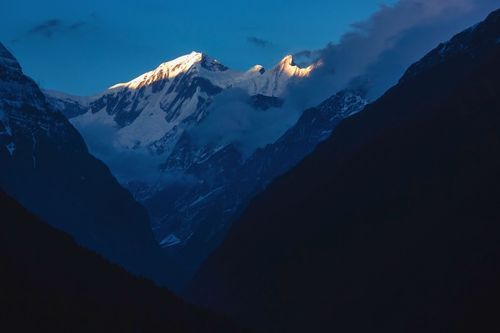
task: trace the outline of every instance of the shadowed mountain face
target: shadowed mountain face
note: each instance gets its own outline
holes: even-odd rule
[[[487,331],[496,325],[500,292],[500,211],[500,99],[500,11],[495,11],[482,23],[457,35],[450,41],[439,46],[410,68],[396,86],[362,112],[343,121],[332,136],[296,167],[278,179],[252,201],[239,221],[235,223],[223,243],[202,267],[187,293],[190,299],[231,315],[245,323],[267,332],[460,332]]]
[[[169,275],[169,265],[157,245],[150,229],[147,213],[116,180],[104,164],[89,154],[83,139],[62,114],[52,110],[38,86],[22,72],[21,68],[13,56],[0,43],[0,186],[23,205],[55,227],[71,234],[77,242],[103,255],[112,261],[122,265],[134,273],[152,278],[159,283],[175,286],[175,282]]]
[[[157,68],[127,83],[118,84],[93,97],[76,97],[54,92],[46,92],[50,105],[65,114],[85,138],[93,154],[105,161],[113,173],[148,211],[156,240],[168,255],[191,276],[203,261],[221,241],[232,222],[237,218],[251,198],[267,186],[272,179],[286,171],[312,151],[317,144],[328,136],[341,119],[359,111],[366,105],[363,92],[356,89],[341,91],[318,106],[308,110],[299,117],[297,107],[288,103],[288,89],[307,77],[315,67],[299,68],[289,55],[267,72],[260,65],[242,73],[233,71],[203,54],[196,52],[162,64]],[[265,138],[269,144],[257,144]]]
[[[185,264],[191,272],[195,271],[201,263],[222,240],[231,224],[241,213],[253,196],[264,189],[275,178],[288,170],[311,152],[317,144],[325,139],[342,119],[362,110],[366,104],[361,91],[347,90],[338,93],[316,107],[305,111],[294,126],[284,133],[276,142],[258,150],[249,157],[245,159],[234,144],[230,144],[207,158],[193,162],[192,151],[196,150],[191,140],[187,138],[179,143],[181,153],[169,158],[165,167],[169,169],[184,168],[185,175],[198,181],[185,184],[181,183],[169,186],[143,202],[153,218],[156,235],[163,235],[159,240],[162,246]]]
[[[10,197],[0,190],[1,225],[2,231],[0,235],[0,260],[2,271],[0,278],[0,319],[3,330],[15,332],[204,332],[240,332],[237,327],[224,318],[213,315],[199,308],[188,305],[166,290],[156,287],[152,282],[133,276],[117,266],[111,264],[99,256],[80,247],[67,235],[50,227],[29,213]]]

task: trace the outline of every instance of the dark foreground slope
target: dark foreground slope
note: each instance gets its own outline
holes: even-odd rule
[[[159,283],[173,287],[175,282],[170,273],[173,269],[164,257],[152,234],[147,213],[116,180],[105,165],[90,154],[82,138],[65,117],[51,108],[36,83],[22,72],[21,66],[7,49],[0,42],[0,186],[25,207],[51,225],[72,235],[77,242],[103,255],[112,261],[120,264],[136,274],[152,278]]]
[[[70,237],[38,220],[2,191],[0,191],[1,230],[0,239],[0,329],[4,332],[218,332],[238,332],[237,328],[224,318],[214,316],[203,310],[186,304],[167,291],[156,287],[152,282],[134,277],[120,268],[106,261],[99,256],[76,245]]]
[[[500,290],[500,11],[496,11],[480,24],[455,36],[451,41],[441,45],[411,67],[397,85],[363,112],[345,120],[328,140],[294,169],[281,177],[251,203],[241,220],[235,224],[225,242],[204,265],[188,292],[189,297],[197,302],[232,315],[248,325],[254,325],[263,331],[292,332],[469,332],[489,331],[498,325]]]

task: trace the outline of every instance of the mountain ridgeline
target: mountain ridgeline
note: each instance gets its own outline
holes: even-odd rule
[[[121,187],[105,165],[90,154],[81,136],[63,115],[51,108],[42,92],[32,80],[23,74],[21,67],[9,51],[0,43],[0,186],[25,207],[51,225],[72,235],[78,243],[101,254],[113,262],[122,265],[133,273],[150,278],[163,285],[175,286],[175,282],[169,272],[174,266],[166,260],[154,239],[146,210],[135,201],[128,191]]]
[[[101,257],[77,245],[67,234],[54,229],[31,214],[0,189],[0,207],[2,212],[0,242],[0,259],[2,270],[0,277],[0,320],[3,331],[18,332],[155,332],[161,331],[181,333],[214,332],[240,333],[239,328],[221,316],[213,315],[202,309],[185,303],[167,290],[159,288],[150,281],[133,276],[118,266],[110,263]]]
[[[291,119],[294,112],[287,104],[287,88],[305,79],[315,69],[315,65],[303,68],[298,67],[291,56],[286,57],[270,70],[255,66],[245,72],[234,71],[204,54],[195,52],[167,62],[129,82],[115,85],[104,92],[92,97],[75,97],[53,92],[46,92],[51,105],[65,114],[84,136],[93,152],[110,166],[111,170],[147,209],[151,217],[153,230],[158,242],[189,274],[193,274],[203,260],[220,243],[232,221],[238,217],[252,196],[266,187],[272,179],[286,171],[313,150],[318,143],[326,138],[342,119],[362,110],[366,103],[363,90],[355,89],[341,91],[317,107],[305,111],[268,144],[247,152],[243,152],[241,141],[254,141],[258,131],[277,123],[281,127]],[[101,155],[96,147],[103,142],[109,142],[111,146]],[[247,130],[239,128],[249,123],[261,124]],[[235,138],[230,137],[236,130],[245,134]],[[211,139],[221,136],[219,141]]]
[[[161,240],[161,244],[189,264],[192,272],[205,259],[224,237],[233,220],[237,218],[252,197],[263,189],[277,176],[287,171],[313,150],[316,145],[327,137],[341,120],[363,109],[366,104],[362,91],[341,91],[315,108],[307,109],[296,123],[275,142],[257,150],[249,157],[245,159],[235,144],[230,144],[221,149],[205,160],[188,163],[184,173],[200,181],[186,185],[179,184],[167,187],[143,202],[155,221],[162,221],[156,227],[156,234],[169,235]],[[174,164],[179,162],[178,156],[172,156],[167,160],[168,168],[175,169]],[[191,151],[192,143],[188,139],[182,142],[184,151]]]
[[[310,155],[253,199],[239,220],[235,222],[222,244],[205,262],[187,292],[189,299],[235,317],[249,327],[265,332],[461,332],[487,331],[497,326],[500,273],[498,262],[500,255],[500,109],[500,10],[496,10],[480,23],[440,45],[408,69],[397,85],[361,112],[342,121],[333,134]]]

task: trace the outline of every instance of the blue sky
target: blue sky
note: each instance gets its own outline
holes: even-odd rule
[[[308,49],[317,49],[323,47],[329,42],[336,42],[342,34],[349,30],[351,24],[366,19],[383,4],[393,4],[396,0],[311,0],[307,1],[289,0],[126,0],[71,0],[2,0],[0,11],[0,39],[16,56],[27,74],[33,77],[43,87],[81,95],[96,93],[115,83],[129,80],[163,62],[194,50],[205,52],[231,68],[243,70],[257,63],[270,67],[286,54]]]

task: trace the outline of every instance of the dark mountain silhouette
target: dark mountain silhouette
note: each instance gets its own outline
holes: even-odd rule
[[[0,242],[0,324],[3,332],[215,332],[240,332],[238,328],[223,317],[210,314],[200,308],[186,304],[167,290],[158,288],[150,281],[132,276],[121,268],[108,262],[98,255],[80,247],[67,235],[40,221],[0,190],[1,225]]]
[[[275,181],[251,202],[240,220],[234,224],[227,238],[201,269],[187,293],[190,299],[231,315],[247,325],[268,332],[471,332],[491,331],[497,325],[500,291],[500,114],[500,9],[481,23],[457,35],[448,42],[440,45],[421,60],[410,67],[398,84],[362,112],[344,120],[329,139],[296,167]]]
[[[168,274],[173,265],[168,263],[153,237],[146,210],[137,203],[127,191],[121,187],[104,164],[89,154],[83,139],[63,115],[51,109],[43,94],[33,80],[23,74],[21,67],[11,53],[0,43],[0,186],[25,207],[55,227],[71,234],[77,242],[105,256],[113,262],[120,264],[136,274],[152,278],[157,282],[164,285],[175,286],[176,281]]]
[[[276,176],[282,174],[312,151],[319,142],[325,140],[341,119],[361,110],[366,105],[365,90],[351,89],[340,91],[316,107],[306,110],[292,127],[287,126],[294,109],[287,91],[308,76],[315,65],[304,68],[298,67],[289,55],[272,69],[266,72],[260,65],[241,73],[231,70],[204,54],[194,52],[163,64],[153,70],[127,83],[118,84],[95,96],[80,97],[52,91],[45,91],[49,104],[68,117],[84,137],[92,152],[102,159],[121,182],[148,211],[155,237],[162,248],[182,269],[184,281],[188,281],[206,258],[220,243],[233,221],[237,219],[251,198],[266,187]],[[253,136],[272,123],[288,130],[275,141],[261,148],[243,148],[248,143],[255,144]],[[249,128],[234,137],[237,123]],[[257,126],[252,119],[263,124]]]
[[[289,129],[275,142],[257,150],[249,157],[245,159],[238,148],[233,144],[228,145],[202,161],[192,164],[192,152],[196,150],[188,134],[178,141],[179,149],[168,159],[167,169],[184,168],[186,174],[200,181],[190,182],[186,185],[178,184],[171,185],[142,202],[154,220],[162,220],[161,225],[156,225],[156,234],[172,235],[160,241],[161,245],[184,265],[185,271],[192,274],[187,277],[193,276],[201,264],[224,238],[233,221],[237,219],[253,196],[265,189],[271,181],[291,168],[313,151],[316,145],[327,138],[342,119],[362,110],[366,104],[363,91],[351,89],[340,91],[317,106],[306,110],[294,125]]]

